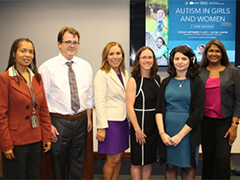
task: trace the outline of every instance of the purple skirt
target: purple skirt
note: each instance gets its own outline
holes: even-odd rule
[[[124,121],[108,121],[109,128],[106,128],[106,137],[104,141],[102,142],[98,142],[98,153],[103,154],[117,154],[123,152],[127,149],[129,148],[129,127],[128,121],[127,117]]]

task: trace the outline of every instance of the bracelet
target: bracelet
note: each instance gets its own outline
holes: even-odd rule
[[[166,132],[162,132],[161,134],[160,132],[160,136],[165,133]]]
[[[237,125],[239,125],[239,122],[235,121],[233,121],[231,122]]]

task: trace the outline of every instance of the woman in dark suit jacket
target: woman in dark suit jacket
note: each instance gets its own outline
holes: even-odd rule
[[[221,41],[215,39],[208,42],[203,53],[200,65],[200,77],[204,83],[206,95],[205,100],[204,113],[201,130],[203,162],[202,171],[202,179],[230,179],[230,163],[231,147],[237,136],[237,131],[240,115],[240,74],[238,69],[230,64],[226,49],[224,45]]]
[[[3,167],[3,179],[40,179],[41,157],[41,140],[43,143],[44,152],[49,151],[51,147],[51,123],[41,77],[37,72],[36,63],[35,51],[33,43],[28,39],[22,38],[14,41],[11,48],[8,66],[5,72],[0,74],[0,82],[1,86],[0,91],[0,146],[3,153],[2,159]]]

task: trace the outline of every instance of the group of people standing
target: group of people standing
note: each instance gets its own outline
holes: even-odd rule
[[[107,158],[103,168],[103,173],[104,179],[117,179],[120,170],[123,153],[128,147],[128,125],[126,121],[126,116],[130,121],[130,131],[131,173],[132,179],[150,179],[152,168],[152,163],[156,162],[158,157],[160,157],[160,163],[166,163],[165,179],[177,179],[177,168],[181,167],[181,175],[182,179],[194,179],[194,168],[198,167],[199,147],[201,143],[203,156],[202,179],[230,179],[230,159],[231,147],[236,137],[240,114],[240,74],[238,69],[230,64],[224,45],[218,40],[212,40],[206,45],[200,65],[197,62],[197,58],[193,50],[186,46],[179,46],[174,48],[171,52],[169,57],[168,76],[162,80],[157,74],[158,68],[156,57],[151,48],[147,47],[143,47],[138,50],[134,61],[130,77],[127,83],[128,75],[125,70],[124,59],[124,53],[121,45],[115,42],[109,43],[104,49],[102,57],[102,64],[101,68],[97,73],[94,82],[95,103],[97,123],[97,138],[99,142],[99,148],[98,153],[107,153]],[[124,106],[128,107],[126,115]],[[108,49],[108,56],[106,56],[106,49]],[[110,71],[103,67],[110,67]]]
[[[50,149],[53,179],[82,179],[87,139],[87,133],[92,130],[92,110],[94,106],[94,97],[92,84],[93,72],[90,64],[86,61],[75,56],[78,50],[80,35],[78,31],[73,28],[67,27],[63,27],[59,32],[57,38],[57,44],[60,51],[58,55],[48,60],[41,65],[38,72],[36,64],[36,52],[32,41],[26,38],[21,38],[14,41],[11,48],[8,64],[6,71],[0,74],[0,82],[1,86],[0,91],[0,147],[2,151],[3,179],[40,179],[41,169],[41,146],[46,153]]]
[[[92,85],[93,73],[90,64],[86,61],[75,56],[78,49],[80,34],[73,28],[65,27],[60,30],[57,39],[60,53],[55,57],[48,60],[41,65],[38,72],[36,65],[36,53],[32,41],[26,38],[17,39],[12,45],[8,65],[5,72],[0,74],[0,138],[0,146],[3,153],[3,179],[40,179],[41,157],[41,145],[45,153],[50,150],[53,175],[53,179],[81,179],[84,165],[87,135],[92,129],[92,110],[95,106],[96,113],[98,149],[98,153],[106,154],[106,160],[103,169],[103,179],[117,179],[121,168],[121,160],[125,150],[129,148],[129,133],[130,135],[131,167],[131,175],[133,180],[150,179],[153,164],[160,156],[160,163],[166,163],[165,179],[177,179],[177,168],[180,166],[182,179],[194,179],[194,169],[198,164],[199,145],[202,144],[203,162],[202,179],[230,179],[230,157],[231,147],[237,135],[240,113],[240,74],[237,68],[230,64],[224,45],[218,40],[212,40],[206,46],[199,66],[196,56],[190,48],[185,46],[177,46],[170,52],[168,71],[169,76],[163,79],[157,74],[158,68],[156,57],[152,49],[148,47],[143,47],[138,50],[133,64],[130,79],[125,67],[125,55],[122,46],[117,42],[110,42],[103,48],[101,66],[96,74]]]

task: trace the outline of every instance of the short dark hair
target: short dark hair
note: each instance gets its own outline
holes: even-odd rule
[[[57,38],[58,42],[62,43],[63,37],[65,33],[65,32],[69,32],[70,34],[74,34],[73,35],[78,37],[78,41],[80,41],[80,36],[79,32],[75,29],[71,27],[64,27],[59,31],[58,36]]]

